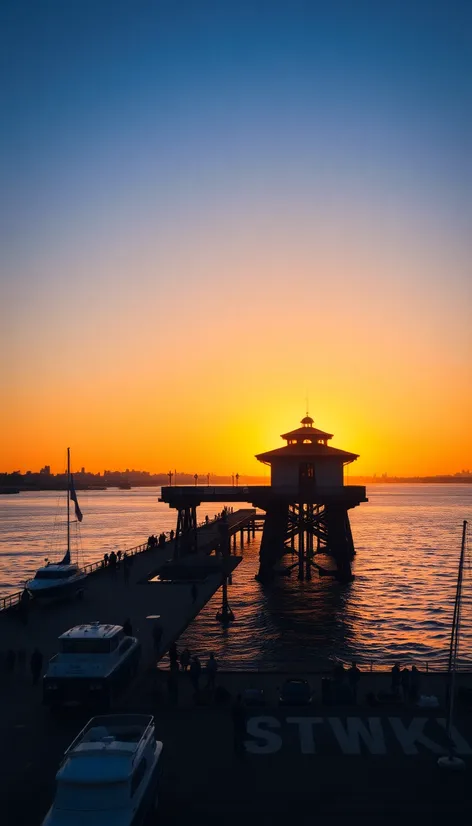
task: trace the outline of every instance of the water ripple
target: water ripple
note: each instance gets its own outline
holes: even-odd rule
[[[344,588],[326,577],[301,583],[294,576],[276,581],[273,586],[265,587],[253,579],[258,567],[259,536],[243,549],[244,559],[234,575],[229,597],[237,621],[226,630],[214,620],[221,601],[218,593],[186,631],[180,643],[203,655],[213,649],[223,666],[244,669],[279,668],[288,663],[309,668],[323,668],[335,657],[381,667],[397,659],[442,665],[446,663],[459,557],[462,519],[472,519],[472,486],[462,485],[378,485],[368,490],[369,502],[351,511],[351,523],[357,552],[354,562],[355,581]],[[175,527],[175,513],[159,501],[157,489],[135,489],[131,491],[110,490],[81,493],[79,497],[85,517],[81,527],[82,562],[94,561],[106,552],[139,544],[150,534]],[[64,536],[52,530],[58,501],[64,498],[52,493],[29,493],[14,497],[0,496],[0,590],[16,589],[36,569],[46,555],[55,559],[64,549]],[[472,665],[472,599],[471,576],[467,569],[465,578],[460,659]],[[214,504],[209,513],[210,517],[218,509]],[[206,511],[201,507],[199,517],[203,519]]]

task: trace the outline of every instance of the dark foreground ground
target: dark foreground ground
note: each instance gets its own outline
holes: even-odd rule
[[[324,706],[316,699],[312,706],[303,709],[278,707],[276,685],[285,677],[270,675],[266,708],[247,710],[244,758],[234,754],[232,718],[229,707],[193,706],[188,678],[181,674],[178,708],[169,705],[165,690],[166,674],[148,679],[133,691],[125,707],[129,710],[155,713],[157,736],[164,742],[159,810],[154,822],[166,826],[210,826],[219,824],[290,826],[290,822],[330,824],[359,823],[445,824],[453,820],[466,824],[472,822],[472,717],[461,711],[456,720],[455,742],[466,763],[465,771],[455,775],[437,767],[437,757],[445,751],[444,708],[426,711],[411,707],[368,708],[361,690],[358,705]],[[2,826],[39,826],[54,794],[54,777],[65,749],[90,715],[76,712],[53,718],[37,703],[24,707],[19,686],[17,703],[12,703],[9,722],[2,725],[0,769],[0,822]],[[220,675],[220,682],[238,691],[245,678]],[[248,679],[254,684],[265,675],[254,675]]]

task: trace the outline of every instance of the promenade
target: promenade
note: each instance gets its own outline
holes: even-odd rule
[[[123,705],[123,710],[151,713],[155,716],[157,737],[164,742],[160,788],[160,807],[156,818],[149,821],[149,826],[212,825],[285,826],[290,817],[302,824],[344,825],[348,821],[371,826],[387,823],[416,826],[420,823],[439,824],[452,817],[465,824],[472,818],[472,786],[470,779],[472,752],[472,718],[459,712],[455,722],[456,741],[467,768],[462,774],[448,773],[438,767],[437,759],[447,748],[444,726],[445,708],[421,709],[410,705],[370,709],[365,702],[365,691],[389,685],[387,674],[363,674],[357,705],[323,706],[319,696],[320,677],[309,676],[315,694],[312,707],[278,707],[278,689],[287,674],[219,674],[216,682],[234,694],[247,686],[261,685],[266,691],[266,706],[246,710],[243,760],[234,754],[231,705],[218,705],[205,694],[205,676],[202,680],[202,705],[194,705],[188,674],[179,674],[179,706],[171,705],[166,695],[166,674],[148,674]],[[54,796],[54,778],[65,749],[89,717],[81,711],[51,718],[46,709],[38,707],[23,715],[23,724],[15,726],[2,743],[9,745],[0,756],[2,826],[39,826]],[[445,686],[444,675],[427,675],[424,689],[436,689],[442,699]]]

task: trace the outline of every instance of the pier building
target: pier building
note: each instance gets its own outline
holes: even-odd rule
[[[336,448],[328,444],[334,435],[314,426],[314,420],[308,414],[301,420],[301,426],[282,435],[286,445],[257,455],[257,459],[272,468],[270,486],[170,486],[162,488],[161,499],[177,510],[176,535],[183,553],[196,551],[197,507],[204,502],[247,502],[265,513],[257,523],[263,529],[258,577],[261,581],[271,580],[278,571],[288,572],[296,566],[299,579],[310,579],[315,568],[321,575],[330,575],[342,582],[352,581],[351,563],[355,552],[348,511],[366,500],[365,486],[344,485],[344,467],[357,459],[357,454]],[[291,554],[297,561],[284,566],[281,561],[286,554]],[[322,564],[320,558],[330,562]]]
[[[299,579],[311,579],[312,568],[317,568],[320,574],[330,574],[344,582],[352,580],[351,562],[355,552],[348,514],[348,510],[366,500],[364,486],[344,486],[344,467],[357,459],[359,455],[328,445],[334,435],[314,427],[314,420],[307,414],[301,421],[301,426],[282,435],[287,445],[256,455],[256,459],[271,467],[270,493],[265,503],[266,516],[260,552],[259,576],[262,581],[270,578],[279,560],[289,551],[296,555]],[[330,556],[335,562],[335,568],[320,565],[316,558],[322,554]]]

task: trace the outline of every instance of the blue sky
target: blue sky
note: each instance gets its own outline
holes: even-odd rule
[[[13,419],[21,388],[42,386],[50,403],[61,390],[64,356],[56,352],[57,339],[81,340],[81,359],[94,383],[97,358],[104,373],[117,372],[116,351],[98,350],[84,342],[105,326],[133,328],[134,356],[149,376],[156,357],[148,329],[137,331],[147,311],[158,321],[164,338],[178,329],[182,345],[175,370],[185,369],[185,354],[195,337],[224,334],[221,319],[230,303],[240,341],[270,340],[270,374],[275,376],[281,359],[292,362],[301,343],[296,313],[286,320],[287,303],[300,294],[307,320],[317,316],[321,295],[330,309],[322,321],[359,340],[359,352],[365,352],[365,336],[385,337],[379,351],[397,377],[408,373],[408,351],[416,370],[426,357],[418,348],[427,339],[432,362],[441,363],[442,377],[467,370],[470,293],[472,6],[469,2],[296,2],[172,2],[20,2],[2,3],[0,32],[2,129],[0,144],[3,329],[10,352],[5,364],[13,407],[6,415]],[[405,340],[405,349],[395,362],[388,347],[393,335]],[[231,363],[244,372],[248,358],[230,350]],[[208,319],[198,325],[196,311],[208,307]],[[305,374],[312,364],[308,355],[299,370]],[[340,359],[334,367],[342,381],[344,368]],[[278,392],[282,392],[287,380],[282,370]],[[388,402],[402,395],[398,383]],[[424,398],[432,399],[434,376]],[[165,368],[165,382],[175,381]],[[294,348],[287,354],[287,336]],[[229,386],[222,406],[229,403]]]

